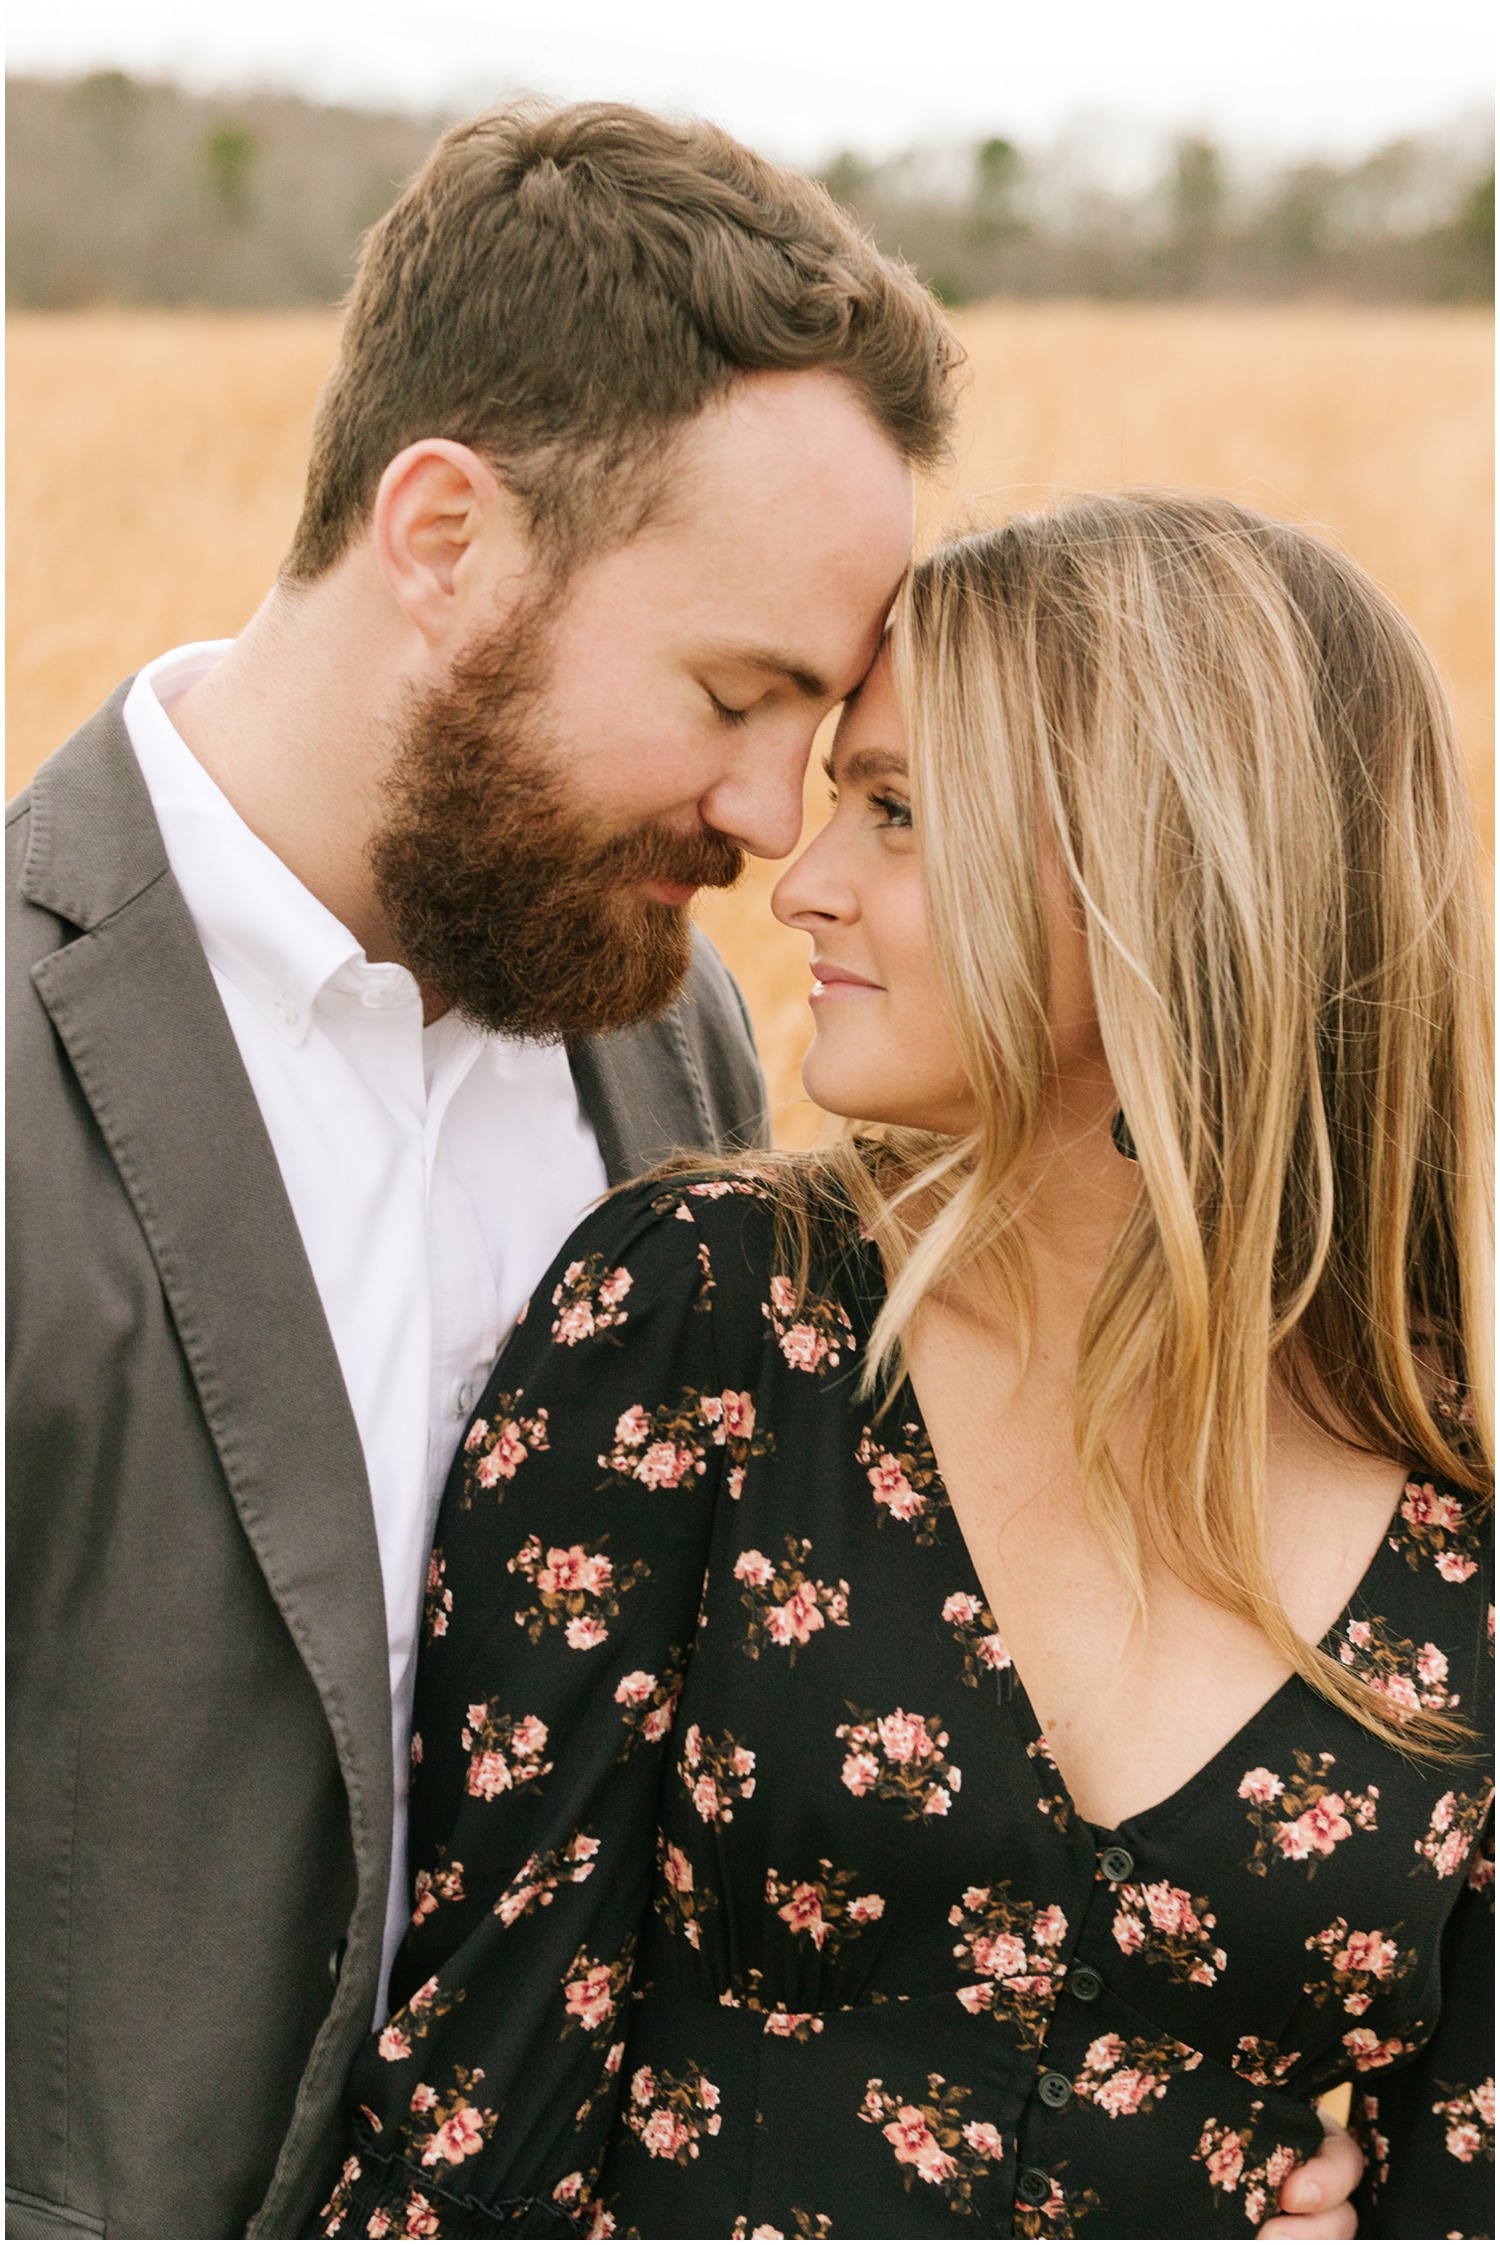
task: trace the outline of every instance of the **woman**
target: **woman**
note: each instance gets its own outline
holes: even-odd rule
[[[650,1182],[614,1198],[575,1235],[501,1359],[448,1490],[431,1574],[412,1804],[416,1907],[387,2026],[356,2071],[354,2145],[327,2219],[330,2234],[613,2233],[664,2236],[1247,2236],[1319,2138],[1318,2095],[1351,2082],[1370,2157],[1361,2228],[1400,2237],[1487,2234],[1493,2112],[1484,2027],[1488,1556],[1476,1407],[1487,1163],[1482,925],[1460,777],[1438,688],[1407,626],[1359,571],[1303,534],[1213,499],[1143,495],[1087,499],[947,548],[917,569],[884,657],[839,727],[833,819],[779,885],[777,915],[814,938],[812,1097],[864,1125],[828,1156]]]

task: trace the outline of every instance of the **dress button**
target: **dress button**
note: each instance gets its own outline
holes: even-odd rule
[[[1019,2206],[1032,2208],[1044,2206],[1051,2196],[1051,2178],[1045,2171],[1035,2167],[1027,2167],[1020,2170],[1017,2180],[1015,2199]]]
[[[1063,2073],[1050,2071],[1041,2076],[1038,2086],[1038,2093],[1043,2103],[1053,2110],[1060,2110],[1070,2102],[1073,2094],[1071,2082]]]
[[[1099,1867],[1105,1879],[1113,1883],[1118,1883],[1129,1879],[1134,1869],[1134,1859],[1127,1849],[1117,1846],[1110,1846],[1101,1851],[1098,1857]]]
[[[1087,2003],[1095,2001],[1102,1993],[1103,1983],[1101,1976],[1091,1968],[1081,1967],[1072,1973],[1067,1982],[1067,1989],[1077,2000]]]

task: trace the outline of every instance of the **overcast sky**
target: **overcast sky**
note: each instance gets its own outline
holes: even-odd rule
[[[711,115],[774,155],[807,162],[846,146],[875,155],[920,141],[998,132],[1036,142],[1077,118],[1104,114],[1152,126],[1206,128],[1252,150],[1356,152],[1392,135],[1437,124],[1492,99],[1492,0],[831,0],[548,0],[128,0],[12,0],[7,12],[8,68],[53,73],[114,66],[212,88],[264,85],[376,106],[469,108],[520,86],[568,97],[614,97]]]

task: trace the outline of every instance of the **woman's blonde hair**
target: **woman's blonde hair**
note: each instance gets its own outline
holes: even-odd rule
[[[1015,1189],[1041,1113],[1049,1067],[1048,986],[1037,837],[1053,848],[1083,913],[1103,1047],[1139,1158],[1142,1189],[1087,1312],[1078,1359],[1076,1437],[1091,1518],[1139,1600],[1147,1549],[1218,1606],[1249,1617],[1308,1684],[1373,1730],[1413,1745],[1455,1735],[1437,1718],[1408,1719],[1292,1628],[1267,1564],[1264,1493],[1272,1380],[1340,1438],[1480,1489],[1487,1436],[1490,1059],[1487,934],[1466,788],[1443,692],[1418,637],[1368,575],[1317,538],[1217,497],[1148,491],[1081,497],[942,547],[914,569],[894,622],[895,678],[909,733],[913,797],[935,952],[979,1115],[962,1142],[902,1130],[858,1131],[803,1172],[791,1200],[808,1212],[829,1186],[850,1197],[882,1249],[891,1284],[865,1363],[867,1384],[899,1376],[902,1338],[924,1298],[980,1259],[996,1272],[1024,1329],[1028,1292]],[[1127,1416],[1143,1435],[1138,1486],[1124,1487],[1115,1448]]]

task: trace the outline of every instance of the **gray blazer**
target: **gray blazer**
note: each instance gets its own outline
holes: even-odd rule
[[[124,686],[41,770],[8,814],[10,1451],[8,2236],[24,2238],[297,2236],[332,2177],[341,2083],[373,2012],[388,1876],[392,1804],[387,1655],[378,1551],[361,1448],[330,1336],[272,1149],[120,718]],[[764,1090],[738,990],[703,941],[684,995],[663,1020],[579,1049],[574,1074],[613,1181],[677,1148],[754,1142],[765,1135]]]

